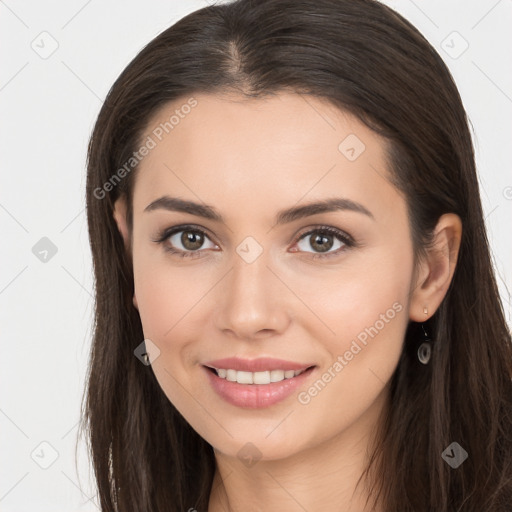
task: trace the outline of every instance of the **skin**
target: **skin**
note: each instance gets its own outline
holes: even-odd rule
[[[144,334],[161,352],[151,365],[164,393],[190,424],[214,449],[217,465],[208,511],[286,511],[321,510],[366,511],[363,482],[356,488],[380,414],[388,407],[389,384],[401,353],[408,320],[421,322],[433,315],[445,295],[455,268],[461,233],[460,219],[452,213],[439,218],[433,248],[415,266],[405,198],[390,182],[382,139],[358,120],[318,98],[284,92],[274,97],[247,100],[236,96],[194,95],[198,103],[140,163],[133,196],[134,230],[129,234],[125,223],[126,204],[122,198],[116,202],[114,216],[134,259],[134,304],[140,313]],[[318,365],[313,376],[299,391],[307,391],[348,349],[364,328],[374,325],[395,303],[402,307],[368,342],[307,404],[300,403],[297,392],[278,404],[259,410],[240,408],[223,401],[210,386],[201,365],[210,360],[233,355],[245,358],[272,357]],[[198,257],[182,258],[165,251],[163,244],[154,243],[160,230],[189,223],[207,232]],[[277,226],[273,218],[282,209],[332,197],[344,197],[363,205],[374,217],[348,210],[322,213]],[[212,205],[224,216],[224,223],[163,209],[145,212],[146,205],[165,194]],[[313,254],[323,254],[315,243],[320,230],[299,240],[304,233],[328,225],[349,234],[357,244],[350,248],[328,233],[328,252],[342,251],[330,258],[313,259]],[[235,250],[248,235],[254,238],[264,251],[254,262],[248,264]],[[337,147],[351,133],[365,144],[365,150],[352,162]],[[146,136],[185,102],[186,98],[163,107],[148,125]],[[237,454],[250,441],[262,458],[249,468]],[[193,252],[194,244],[182,245],[179,233],[165,242],[179,250]]]

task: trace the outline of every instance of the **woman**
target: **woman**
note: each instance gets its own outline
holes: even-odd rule
[[[88,148],[87,209],[96,284],[96,319],[83,424],[88,433],[102,510],[139,511],[337,510],[352,511],[510,511],[512,502],[512,356],[510,339],[491,266],[468,123],[456,86],[441,58],[413,26],[389,8],[373,0],[242,0],[208,7],[188,15],[149,43],[116,80],[100,113]]]

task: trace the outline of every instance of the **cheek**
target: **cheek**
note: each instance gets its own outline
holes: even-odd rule
[[[139,260],[138,264],[134,263],[134,279],[135,293],[137,298],[138,308],[145,336],[149,338],[162,338],[163,333],[172,327],[172,313],[176,305],[177,300],[176,295],[167,285],[167,280],[165,276],[160,273],[158,267],[145,265],[143,260]]]
[[[211,290],[215,283],[216,277],[208,268],[191,267],[188,269],[166,261],[166,255],[147,254],[142,249],[138,254],[134,253],[134,283],[140,317],[145,338],[152,340],[158,347],[163,355],[168,355],[165,359],[173,364],[178,362],[177,351],[183,360],[191,362],[193,357],[187,350],[193,341],[199,339],[206,324],[205,310],[209,307]]]
[[[367,411],[381,394],[396,368],[402,351],[404,335],[408,321],[409,270],[406,264],[403,268],[384,265],[385,273],[368,269],[363,277],[351,274],[344,277],[343,286],[333,286],[322,302],[318,299],[317,306],[322,315],[322,319],[336,334],[326,334],[325,328],[316,330],[313,336],[323,340],[323,347],[328,353],[317,379],[309,388],[301,389],[297,398],[307,417],[304,421],[308,424],[312,432],[320,432],[326,439],[341,429],[348,427]],[[325,410],[331,411],[326,419]]]
[[[198,303],[208,288],[184,278],[183,273],[161,262],[157,263],[140,253],[136,258],[134,253],[134,281],[138,307],[145,339],[151,340],[159,349],[158,357],[152,361],[151,368],[161,388],[171,403],[186,417],[196,414],[193,404],[190,400],[190,394],[195,395],[194,384],[187,372],[193,360],[193,340],[198,336],[191,331],[202,324],[193,315],[199,311]]]
[[[167,338],[173,330],[174,326],[185,313],[184,306],[190,302],[188,296],[194,293],[192,287],[188,287],[181,283],[179,271],[173,272],[154,254],[134,246],[133,264],[134,268],[134,286],[140,315],[145,337],[159,342],[159,347],[162,340]]]
[[[359,258],[347,259],[347,264],[329,270],[302,272],[300,278],[295,277],[294,292],[305,301],[313,315],[307,314],[309,329],[316,324],[314,338],[332,341],[327,345],[330,351],[342,349],[361,333],[360,339],[364,342],[365,330],[375,325],[379,331],[388,333],[392,339],[396,338],[395,334],[404,331],[407,320],[396,322],[395,318],[405,316],[396,313],[408,311],[410,287],[412,276],[413,255],[406,251],[400,255],[385,246],[364,252]]]
[[[331,418],[334,423],[354,419],[375,400],[395,370],[402,351],[404,335],[408,322],[409,291],[413,265],[412,253],[405,251],[399,256],[392,249],[369,251],[355,264],[338,272],[333,272],[329,279],[319,280],[317,276],[311,278],[308,289],[316,291],[308,295],[310,307],[322,321],[312,318],[308,322],[310,334],[313,339],[322,340],[322,347],[326,352],[320,377],[320,382],[311,389],[305,389],[299,397],[299,403],[311,406],[311,418],[317,413],[321,418],[321,408],[330,403],[337,403],[344,406],[340,416],[333,414]]]

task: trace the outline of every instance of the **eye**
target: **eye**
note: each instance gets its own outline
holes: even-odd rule
[[[165,251],[182,258],[189,257],[196,258],[201,257],[202,251],[206,249],[218,249],[218,246],[212,242],[206,232],[202,229],[198,227],[190,225],[178,226],[162,230],[154,241],[156,243],[162,244]],[[299,251],[292,249],[292,252],[301,252],[312,253],[308,251],[308,247],[313,248],[312,259],[323,258],[336,256],[348,248],[355,246],[355,243],[349,235],[338,229],[328,226],[321,226],[300,235],[298,240],[295,244],[299,249]],[[205,241],[209,241],[211,245],[204,248]],[[335,250],[331,251],[334,246]]]
[[[154,242],[162,244],[165,250],[180,257],[201,257],[201,251],[204,249],[215,249],[217,247],[209,238],[203,230],[193,226],[177,226],[173,228],[163,230]],[[212,245],[208,247],[203,247],[205,240],[209,240]]]
[[[332,227],[326,226],[322,226],[309,231],[301,235],[296,245],[304,252],[308,252],[308,246],[319,252],[313,252],[312,259],[330,257],[338,255],[343,251],[355,245],[351,237],[342,231]],[[331,251],[333,247],[337,250]]]

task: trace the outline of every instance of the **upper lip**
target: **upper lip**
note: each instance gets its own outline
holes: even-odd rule
[[[254,359],[244,359],[236,357],[230,357],[206,362],[204,365],[212,368],[221,369],[231,369],[239,371],[258,372],[276,370],[304,370],[315,365],[311,364],[306,364],[267,357]]]

